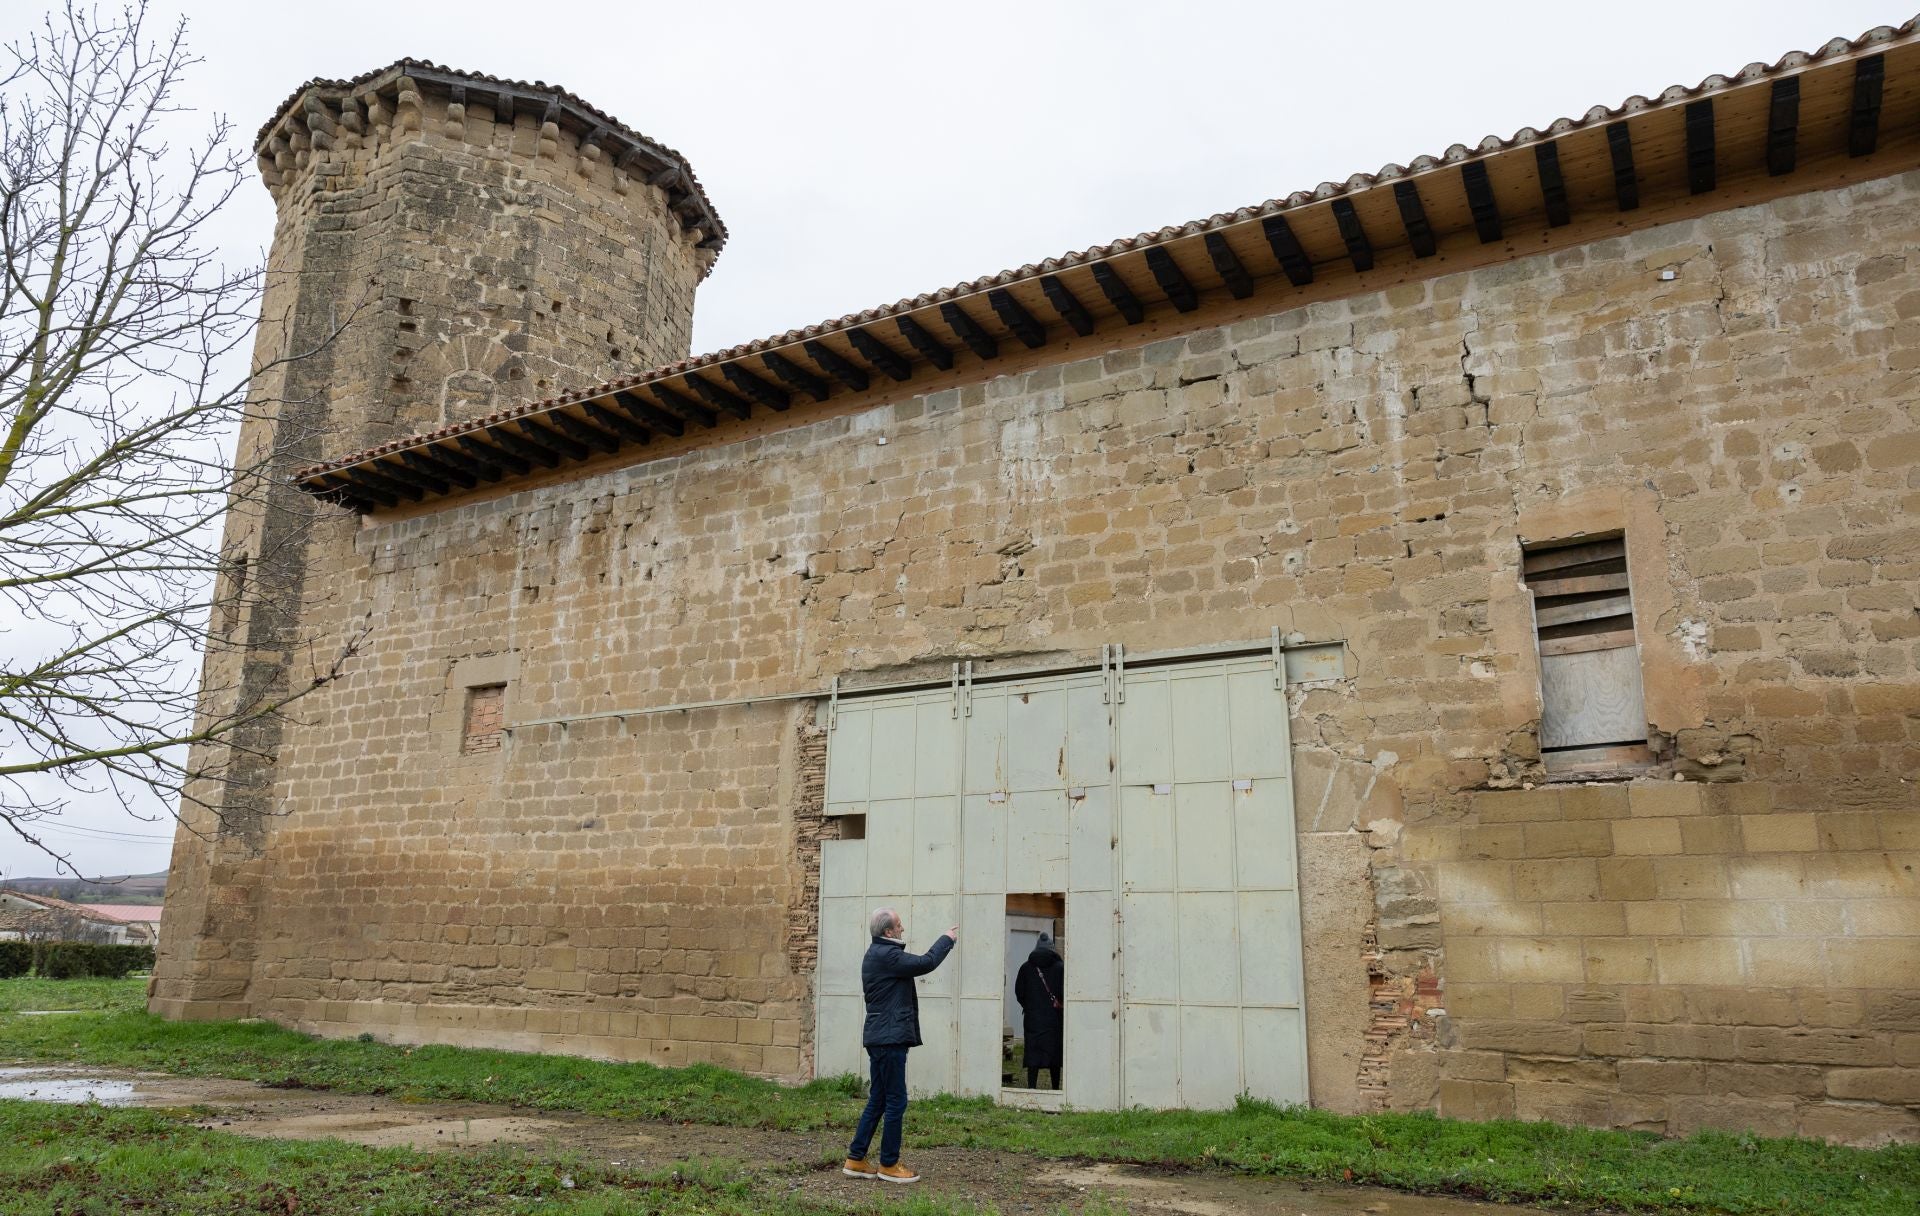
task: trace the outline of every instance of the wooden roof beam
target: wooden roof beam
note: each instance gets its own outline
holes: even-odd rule
[[[916,351],[940,370],[950,370],[953,365],[953,352],[910,316],[903,316],[896,319],[896,326],[902,335]]]
[[[689,373],[684,378],[684,382],[692,388],[696,394],[718,411],[726,413],[739,420],[745,421],[751,417],[751,406],[749,402],[702,378]]]
[[[1091,272],[1096,282],[1108,300],[1130,325],[1140,323],[1144,318],[1144,307],[1129,285],[1109,263],[1097,262],[1092,265]]]
[[[529,416],[517,419],[524,440],[542,447],[564,459],[583,460],[591,456],[591,449],[586,445]]]
[[[1274,215],[1263,220],[1263,232],[1281,269],[1294,286],[1303,286],[1313,283],[1314,267],[1284,216]]]
[[[1364,272],[1371,269],[1374,263],[1373,248],[1350,198],[1335,198],[1331,204],[1331,209],[1354,269],[1358,272]]]
[[[1011,293],[1004,289],[993,289],[988,292],[987,298],[989,305],[1013,334],[1029,349],[1037,349],[1046,343],[1045,329]]]
[[[869,373],[817,340],[803,343],[803,349],[807,355],[817,366],[851,390],[857,392],[865,391],[870,383]]]
[[[1199,301],[1196,293],[1190,282],[1169,253],[1162,247],[1154,246],[1145,251],[1147,264],[1161,290],[1178,311],[1183,313],[1192,311],[1198,307]]]
[[[806,370],[777,352],[768,352],[762,356],[762,362],[778,379],[794,390],[804,393],[817,402],[826,401],[831,391],[831,386],[827,381]]]
[[[1861,59],[1856,63],[1852,102],[1849,119],[1848,149],[1850,156],[1855,157],[1871,154],[1877,146],[1884,77],[1884,53]]]
[[[940,305],[940,312],[943,319],[956,336],[978,357],[984,360],[996,357],[998,353],[998,342],[955,302],[949,301]]]
[[[1623,211],[1635,210],[1639,205],[1639,194],[1630,131],[1625,120],[1609,124],[1606,129],[1618,210]]]
[[[1800,79],[1796,75],[1776,79],[1771,85],[1766,143],[1765,163],[1770,176],[1779,176],[1789,173],[1794,169],[1797,158],[1796,140],[1799,123]]]
[[[1421,258],[1433,255],[1437,250],[1436,239],[1416,185],[1409,181],[1397,181],[1393,186],[1394,196],[1411,249],[1416,257]]]
[[[1209,232],[1204,235],[1204,243],[1215,270],[1235,299],[1244,299],[1252,295],[1255,289],[1254,281],[1224,236],[1216,232]]]
[[[347,469],[326,474],[318,479],[322,485],[323,494],[333,497],[363,514],[365,506],[352,506],[355,499],[363,504],[369,503],[389,508],[399,505],[400,497],[352,478]]]
[[[1485,162],[1476,160],[1461,164],[1461,180],[1466,193],[1478,237],[1482,244],[1498,242],[1502,236],[1502,223]]]
[[[402,451],[399,463],[390,463],[380,458],[367,462],[381,475],[392,481],[420,486],[428,493],[442,496],[451,492],[452,484],[434,472],[425,470],[412,462],[406,460],[406,453]]]
[[[615,405],[636,422],[650,431],[656,431],[678,438],[685,433],[686,420],[645,400],[630,392],[620,390],[612,394],[611,398]]]
[[[1054,275],[1045,275],[1040,280],[1041,289],[1058,315],[1080,336],[1090,336],[1094,331],[1095,325],[1091,315],[1077,297]]]
[[[533,466],[532,462],[520,456],[483,442],[476,434],[467,433],[456,436],[456,443],[478,464],[494,466],[513,474],[524,475],[530,472]],[[487,432],[488,437],[497,441],[502,437],[499,431]]]
[[[721,373],[734,389],[772,410],[783,412],[791,407],[791,394],[777,386],[755,376],[736,363],[729,362],[721,365]]]
[[[419,501],[426,496],[427,490],[415,482],[401,480],[373,467],[373,461],[339,471],[341,475],[356,483],[367,485],[374,489],[407,501]]]
[[[714,412],[685,396],[656,383],[646,386],[653,397],[664,409],[686,421],[692,422],[710,429],[718,424],[718,417]]]
[[[423,449],[423,453],[433,460],[457,469],[473,478],[491,483],[501,480],[506,474],[506,468],[498,463],[484,463],[458,450],[452,445],[440,444]]]
[[[623,445],[622,439],[564,411],[556,410],[544,416],[559,430],[577,442],[579,453],[575,459],[585,459],[591,449],[606,454],[617,452]]]
[[[486,432],[488,438],[510,453],[528,462],[548,468],[558,467],[565,459],[560,453],[540,442],[500,427]]]
[[[434,453],[417,449],[404,449],[398,453],[402,462],[420,474],[438,479],[442,485],[449,484],[469,489],[477,486],[479,478],[447,462],[437,459]],[[447,493],[446,488],[438,493]]]
[[[1688,103],[1684,111],[1685,155],[1690,193],[1696,195],[1711,192],[1716,183],[1714,107],[1710,97]]]
[[[897,382],[907,381],[912,373],[911,362],[865,329],[856,328],[846,331],[850,345],[876,369]],[[896,327],[915,349],[943,370],[952,366],[951,354],[916,324],[911,324],[911,318],[899,318]],[[923,347],[915,337],[916,330],[927,345]],[[940,359],[929,352],[936,349]]]
[[[1545,213],[1550,227],[1563,226],[1571,222],[1570,203],[1559,161],[1557,143],[1553,141],[1542,141],[1534,145],[1537,176],[1539,181]]]
[[[617,412],[595,401],[583,402],[583,411],[596,426],[612,432],[621,439],[635,444],[644,445],[651,443],[653,436],[651,430],[624,412]]]

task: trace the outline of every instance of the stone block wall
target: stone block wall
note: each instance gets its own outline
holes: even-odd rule
[[[1291,692],[1305,914],[1315,1102],[1547,1116],[1673,1130],[1720,1121],[1863,1140],[1914,1136],[1914,1009],[1920,1006],[1915,774],[1920,772],[1920,402],[1920,175],[1907,175],[1701,217],[1575,248],[1115,349],[1087,349],[1019,374],[407,517],[340,518],[312,550],[329,586],[306,620],[322,637],[378,623],[353,674],[303,705],[304,726],[282,748],[247,1002],[254,1013],[325,1031],[510,1043],[664,1061],[710,1059],[796,1077],[809,1031],[808,962],[789,945],[808,917],[806,703],[780,702],[590,719],[583,715],[824,689],[832,676],[880,680],[966,658],[1084,661],[1115,640],[1134,653],[1291,635],[1347,642],[1350,677]],[[1626,534],[1655,771],[1630,784],[1555,783],[1540,765],[1538,672],[1521,545],[1612,529]],[[485,663],[510,661],[507,747],[461,758],[458,706]]]
[[[1915,1136],[1912,1100],[1920,1071],[1920,909],[1913,870],[1920,841],[1920,809],[1798,811],[1777,805],[1773,786],[1758,781],[1708,785],[1685,782],[1583,784],[1479,794],[1459,825],[1425,825],[1406,836],[1406,855],[1424,863],[1437,880],[1453,1049],[1444,1056],[1441,1111],[1471,1117],[1515,1117],[1688,1132],[1703,1126],[1850,1139]]]

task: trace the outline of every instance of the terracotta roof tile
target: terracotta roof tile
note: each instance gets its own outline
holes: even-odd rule
[[[1284,212],[1412,174],[1560,136],[1574,130],[1607,124],[1655,105],[1698,98],[1732,86],[1799,69],[1833,57],[1860,53],[1915,33],[1920,26],[1920,15],[1897,26],[1878,26],[1853,39],[1835,38],[1812,52],[1789,52],[1771,64],[1753,62],[1730,76],[1713,73],[1694,86],[1674,85],[1660,92],[1657,102],[1636,94],[1614,107],[1594,106],[1577,118],[1561,117],[1541,128],[1522,126],[1511,137],[1486,136],[1473,147],[1455,143],[1440,154],[1417,156],[1404,165],[1390,161],[1374,173],[1357,173],[1340,183],[1332,182],[1182,224],[1172,225],[1028,264],[654,368],[559,397],[523,404],[384,444],[297,471],[295,480],[304,480],[388,454],[607,393],[793,345],[809,339],[904,314],[930,305],[970,296],[1049,273]]]

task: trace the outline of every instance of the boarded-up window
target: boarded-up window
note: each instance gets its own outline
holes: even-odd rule
[[[1549,772],[1647,762],[1649,757],[1641,673],[1623,536],[1528,548],[1523,557],[1524,579],[1533,596],[1541,675],[1542,711],[1539,742]]]
[[[468,688],[460,753],[467,755],[498,751],[501,747],[504,733],[504,683]]]

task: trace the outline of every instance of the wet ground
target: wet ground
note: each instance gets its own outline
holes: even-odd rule
[[[514,1144],[540,1150],[574,1152],[626,1167],[653,1168],[692,1158],[726,1158],[764,1165],[771,1185],[809,1199],[855,1204],[883,1183],[844,1178],[837,1169],[845,1146],[837,1135],[623,1121],[590,1116],[523,1111],[509,1106],[469,1103],[414,1103],[301,1089],[282,1090],[239,1081],[97,1070],[0,1067],[0,1098],[201,1110],[200,1127],[256,1137],[299,1140],[331,1138],[363,1144],[458,1151],[476,1146]],[[938,1148],[908,1153],[905,1160],[924,1175],[920,1189],[994,1206],[1006,1213],[1051,1213],[1063,1207],[1077,1212],[1096,1198],[1119,1204],[1131,1213],[1158,1216],[1487,1216],[1528,1210],[1362,1187],[1312,1186],[1212,1171],[1175,1172],[1112,1164],[1050,1161],[997,1151]]]

